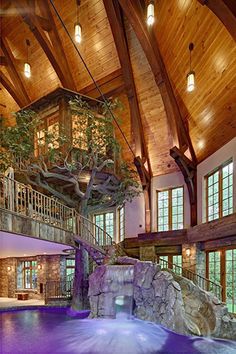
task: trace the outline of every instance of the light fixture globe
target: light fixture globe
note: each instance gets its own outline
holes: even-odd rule
[[[187,90],[188,92],[192,92],[195,88],[195,73],[194,71],[190,71],[187,75]]]
[[[152,26],[153,25],[155,20],[154,15],[154,3],[152,1],[148,4],[147,9],[147,22],[148,26]]]
[[[80,24],[78,23],[76,23],[74,27],[74,31],[75,39],[76,43],[81,43],[82,37],[82,28]]]
[[[25,62],[24,65],[24,75],[28,78],[32,77],[31,76],[31,67],[29,63]]]

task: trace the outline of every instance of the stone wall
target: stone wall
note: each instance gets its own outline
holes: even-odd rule
[[[74,240],[73,235],[71,232],[63,230],[55,226],[47,224],[37,220],[34,220],[29,217],[22,216],[0,208],[0,229],[3,231],[12,232],[18,234],[25,235],[46,240],[54,242],[66,244],[74,247]]]
[[[117,296],[133,296],[133,300],[134,304],[133,313],[139,319],[150,321],[160,324],[178,333],[196,335],[208,335],[223,338],[236,339],[236,319],[230,316],[226,307],[223,303],[212,294],[201,289],[191,281],[181,276],[176,275],[170,271],[162,271],[159,265],[148,262],[142,262],[126,257],[117,259],[118,265],[104,265],[97,267],[89,279],[89,295],[91,310],[91,317],[116,318],[115,304]]]
[[[0,297],[16,297],[16,292],[21,290],[17,288],[17,262],[20,261],[27,260],[31,261],[36,260],[39,267],[37,270],[37,289],[24,290],[24,292],[28,292],[30,299],[44,299],[44,291],[45,283],[51,280],[55,281],[66,280],[66,257],[62,255],[40,255],[34,257],[14,258],[10,258],[0,259]],[[42,290],[40,294],[40,284],[42,284]],[[8,266],[10,268],[8,271]]]

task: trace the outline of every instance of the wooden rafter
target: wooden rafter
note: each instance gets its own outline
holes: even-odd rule
[[[17,68],[16,64],[16,60],[13,55],[9,46],[6,38],[2,37],[1,40],[1,48],[4,55],[6,68],[12,81],[14,85],[11,84],[11,88],[9,92],[11,95],[12,93],[12,86],[15,87],[15,93],[16,91],[18,100],[20,96],[21,107],[30,103],[30,99],[27,93],[20,75]],[[10,87],[8,83],[5,87],[7,86],[9,89]],[[16,95],[14,94],[13,98],[15,99]],[[3,82],[6,82],[5,78]]]
[[[186,127],[183,121],[167,72],[160,52],[156,38],[152,30],[148,31],[147,26],[144,20],[143,8],[138,0],[118,0],[140,43],[143,49],[152,70],[156,82],[159,88],[163,101],[167,115],[169,125],[172,135],[174,144],[179,146],[181,151],[185,151],[188,147],[191,154],[192,160],[196,162],[196,156]]]
[[[235,41],[236,41],[236,4],[235,0],[198,0],[198,2],[202,4],[207,6],[219,19],[224,25]]]
[[[58,33],[54,19],[50,8],[49,2],[50,1],[46,0],[44,1],[38,1],[38,4],[41,12],[43,16],[44,19],[45,17],[50,25],[51,29],[51,30],[48,31],[49,36],[51,40],[53,48],[55,48],[56,53],[58,60],[60,57],[61,63],[65,71],[67,76],[67,80],[69,80],[70,85],[69,89],[76,90],[76,86],[69,66],[64,50],[62,44],[60,37]]]
[[[117,69],[117,70],[98,80],[97,79],[97,83],[104,95],[108,98],[114,95],[114,96],[120,94],[118,93],[124,92],[124,83],[121,69]],[[80,90],[80,93],[91,97],[101,99],[100,94],[96,88],[94,83],[93,83]]]
[[[21,96],[14,86],[10,81],[1,70],[0,73],[0,81],[1,83],[12,97],[19,106],[21,109],[25,104],[25,103]]]
[[[38,17],[33,10],[26,12],[25,9],[29,8],[28,4],[26,0],[13,0],[18,12],[22,17],[24,21],[29,27],[32,32],[44,51],[50,62],[56,72],[61,83],[63,87],[68,88],[72,90],[77,90],[71,73],[69,67],[56,27],[50,9],[49,5],[47,0],[43,1],[39,1],[39,4],[47,18],[42,17]],[[47,24],[49,23],[48,27],[49,31],[48,33],[52,44],[51,44],[44,31],[47,29]]]
[[[173,158],[180,169],[184,177],[184,179],[188,189],[190,203],[191,211],[191,226],[195,226],[197,223],[197,168],[195,163],[189,159],[176,147],[175,147],[170,150],[170,154]]]
[[[135,145],[135,156],[134,162],[138,172],[142,185],[144,192],[145,190],[146,232],[150,231],[150,191],[151,169],[148,155],[147,146],[145,140],[141,117],[135,84],[133,75],[132,66],[129,54],[129,50],[125,31],[120,6],[116,1],[109,1],[103,0],[104,4],[116,46],[117,51],[121,66],[126,92],[128,98],[131,117],[131,124]],[[148,168],[146,168],[144,164],[146,161]]]

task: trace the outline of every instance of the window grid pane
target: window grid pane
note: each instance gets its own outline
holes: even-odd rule
[[[216,172],[207,177],[207,221],[211,221],[220,218],[218,217],[226,216],[233,213],[233,162],[230,162],[225,165],[220,167]]]
[[[220,253],[219,251],[215,251],[213,252],[209,252],[209,280],[213,281],[214,282],[220,283],[220,269],[221,263],[220,265],[221,260],[220,257]],[[212,290],[211,285],[209,290]]]
[[[162,191],[158,192],[158,231],[168,231],[169,229],[169,191]]]
[[[226,302],[229,312],[235,313],[236,311],[236,249],[232,249],[230,250],[226,250]]]
[[[181,188],[176,188],[172,190],[172,230],[184,229],[183,228],[183,187],[179,187]]]

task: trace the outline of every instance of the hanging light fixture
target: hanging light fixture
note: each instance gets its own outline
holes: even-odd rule
[[[75,40],[77,43],[81,43],[82,37],[82,29],[81,25],[79,21],[78,12],[78,8],[80,5],[80,0],[76,0],[76,22],[74,28],[74,32]]]
[[[155,18],[154,17],[154,1],[150,1],[147,7],[147,22],[148,26],[152,26],[154,22]]]
[[[32,77],[31,76],[31,67],[29,63],[29,52],[30,42],[27,38],[26,40],[27,50],[27,60],[24,64],[24,75],[28,78]]]
[[[188,92],[192,92],[195,88],[195,73],[192,69],[191,64],[191,53],[194,47],[193,43],[191,43],[189,44],[190,60],[190,70],[188,74],[187,75],[187,90]]]

